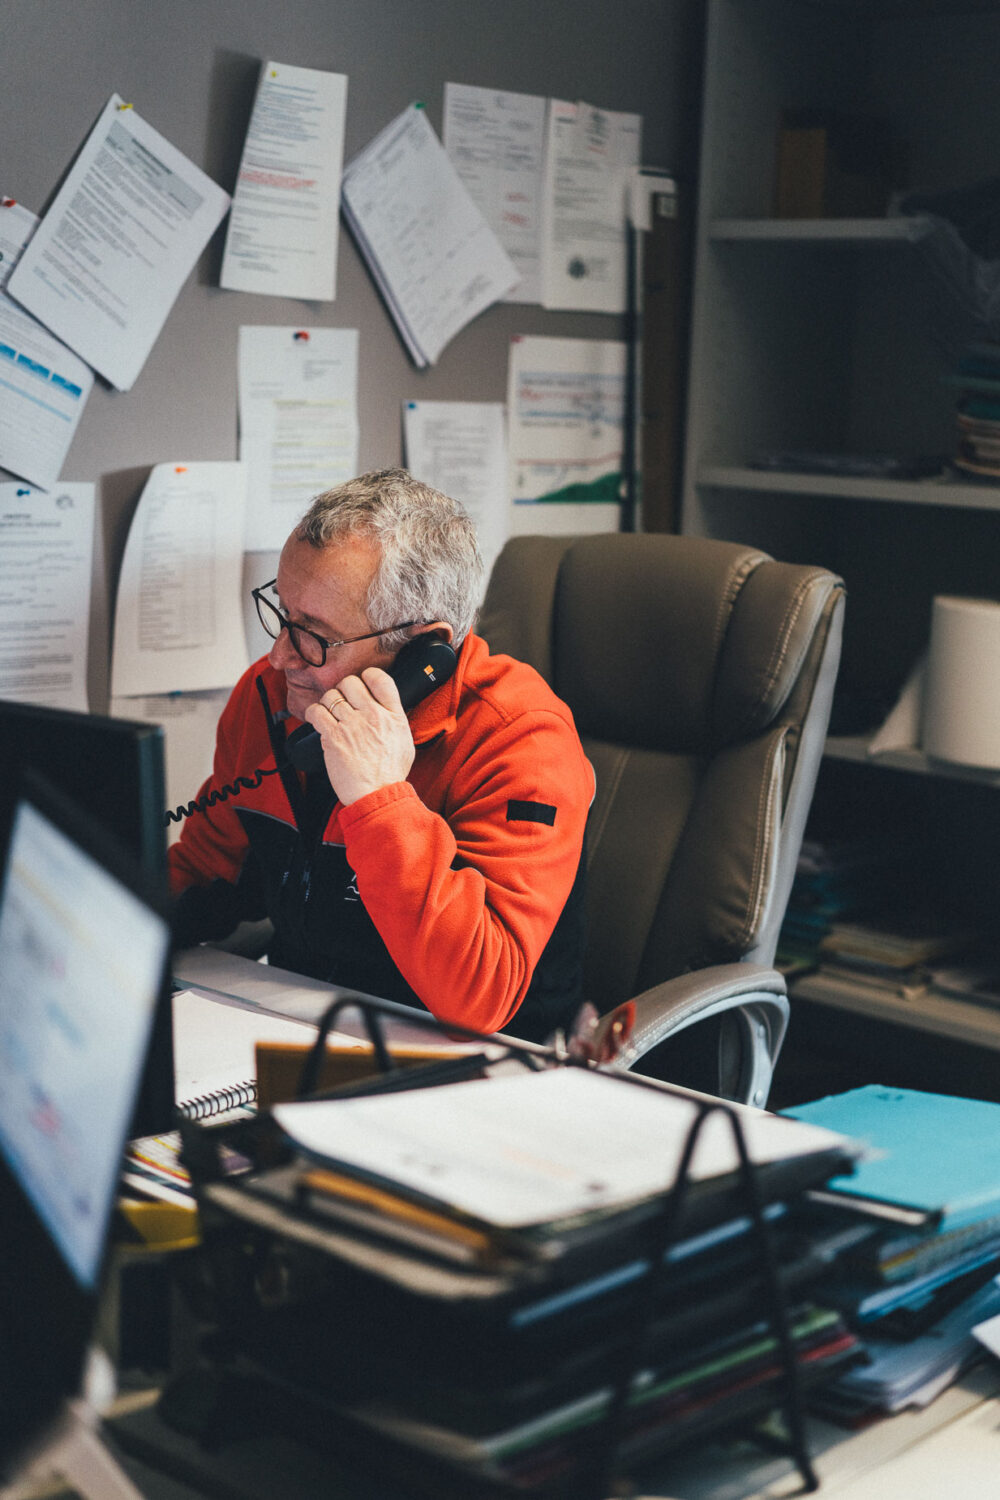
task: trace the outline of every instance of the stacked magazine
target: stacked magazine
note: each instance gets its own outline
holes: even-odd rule
[[[973,1329],[1000,1312],[1000,1104],[876,1084],[796,1107],[788,1113],[801,1120],[850,1132],[869,1147],[851,1176],[834,1180],[813,1197],[819,1222],[827,1227],[869,1224],[870,1231],[841,1257],[824,1287],[826,1298],[839,1308],[864,1346],[865,1358],[823,1390],[814,1402],[824,1413],[856,1424],[905,1406],[926,1404],[982,1353]]]

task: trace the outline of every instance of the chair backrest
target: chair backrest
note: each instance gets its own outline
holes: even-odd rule
[[[722,962],[772,963],[823,749],[840,649],[844,584],[825,568],[779,563],[755,548],[703,538],[657,534],[614,534],[577,537],[523,536],[509,540],[494,567],[477,628],[493,649],[532,663],[570,707],[596,774],[597,792],[588,827],[586,995],[602,1012],[668,978]]]

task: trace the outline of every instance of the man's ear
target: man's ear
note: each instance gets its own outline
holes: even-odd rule
[[[428,635],[434,638],[442,640],[448,644],[452,644],[454,637],[454,629],[448,621],[436,621],[428,624],[424,624],[412,639],[416,639],[421,635]]]

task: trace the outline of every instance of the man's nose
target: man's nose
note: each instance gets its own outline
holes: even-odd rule
[[[284,670],[285,667],[301,660],[292,643],[290,634],[287,629],[283,629],[274,641],[268,655],[268,663],[276,670]]]

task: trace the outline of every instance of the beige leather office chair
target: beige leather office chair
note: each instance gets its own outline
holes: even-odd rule
[[[570,706],[596,774],[597,792],[588,827],[586,996],[602,1014],[636,996],[636,1024],[620,1063],[745,1102],[764,1105],[789,1016],[785,980],[771,968],[823,747],[840,651],[843,581],[823,568],[783,564],[750,547],[702,538],[655,534],[612,534],[574,538],[531,536],[510,539],[494,566],[478,627],[492,648],[531,662]]]

